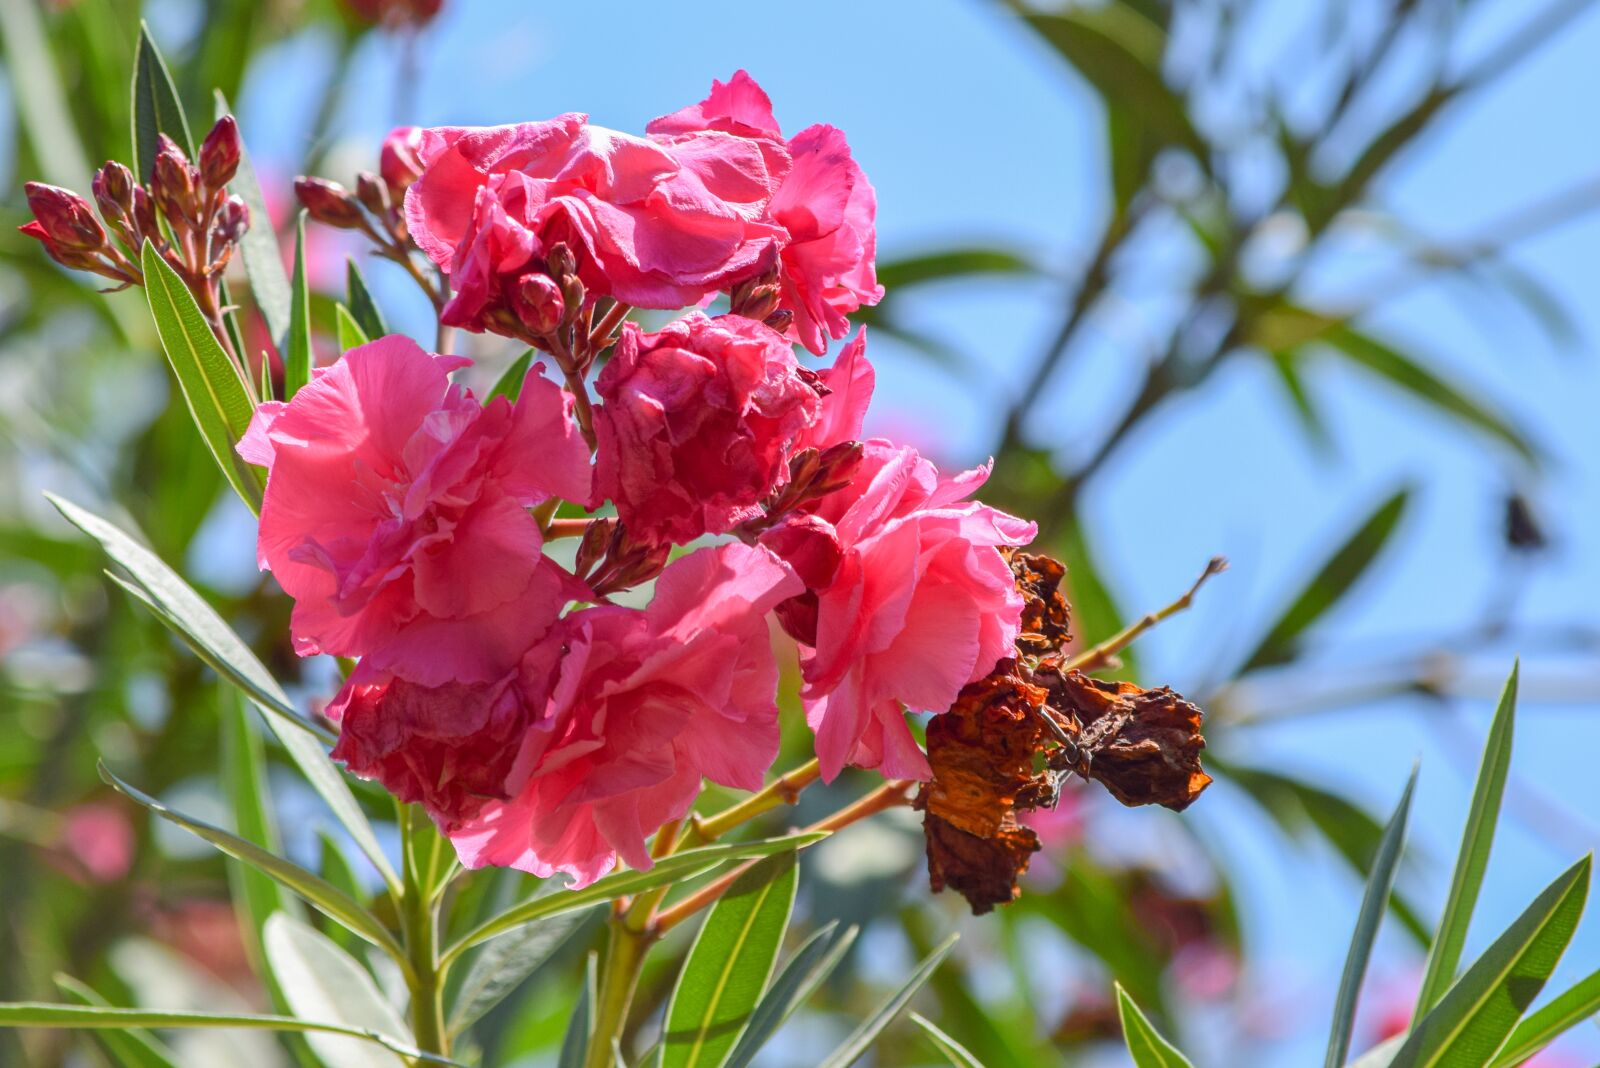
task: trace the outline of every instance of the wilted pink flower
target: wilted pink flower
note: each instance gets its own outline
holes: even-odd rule
[[[65,814],[61,834],[61,844],[92,881],[107,882],[121,878],[131,867],[134,850],[134,831],[126,813],[113,804],[89,802],[71,807]]]
[[[595,411],[598,441],[597,496],[615,500],[619,516],[635,538],[683,543],[707,532],[723,533],[760,511],[756,506],[787,476],[787,464],[798,436],[815,420],[821,404],[816,390],[803,379],[789,343],[772,329],[740,316],[709,317],[695,312],[650,335],[629,324],[595,387],[604,403]]]
[[[407,224],[420,247],[451,276],[456,295],[445,312],[449,322],[484,330],[484,313],[500,296],[498,287],[531,269],[541,269],[551,246],[561,241],[577,253],[578,276],[590,295],[606,295],[642,307],[675,308],[693,305],[754,268],[764,252],[771,253],[781,233],[763,218],[775,184],[759,147],[746,139],[711,133],[674,147],[589,125],[584,114],[567,114],[552,120],[489,128],[448,127],[423,130],[418,154],[424,171],[406,195]]]
[[[645,839],[667,821],[685,816],[705,777],[736,789],[757,790],[778,751],[779,731],[774,696],[778,673],[764,616],[779,601],[801,591],[800,581],[767,550],[738,544],[702,549],[671,564],[658,579],[654,598],[644,611],[614,606],[588,608],[568,616],[550,640],[563,643],[566,651],[551,676],[547,711],[527,731],[512,774],[512,800],[485,804],[476,818],[451,834],[464,864],[512,866],[542,876],[565,871],[580,887],[607,873],[619,856],[635,869],[652,866]]]
[[[784,239],[777,267],[781,293],[779,306],[793,313],[792,334],[813,353],[825,353],[828,339],[843,337],[849,330],[847,316],[864,304],[876,304],[884,293],[875,276],[875,192],[851,153],[843,132],[829,125],[813,125],[785,143],[766,94],[746,71],[740,70],[726,83],[714,81],[709,96],[702,102],[650,122],[646,131],[670,144],[703,131],[719,131],[760,143],[771,160],[780,146],[791,163],[769,205],[770,218],[784,229]]]
[[[241,457],[270,469],[258,539],[258,560],[296,601],[291,622],[297,652],[368,657],[368,665],[424,685],[491,680],[509,668],[572,595],[573,580],[540,556],[541,530],[526,508],[551,497],[587,500],[590,478],[587,451],[571,418],[572,398],[533,370],[514,406],[500,397],[485,408],[447,377],[467,360],[429,355],[408,339],[393,335],[351,350],[285,403],[262,404],[239,448]]]

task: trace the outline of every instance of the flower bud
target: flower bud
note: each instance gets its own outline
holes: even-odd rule
[[[178,225],[190,216],[199,175],[182,151],[167,135],[162,134],[158,136],[158,147],[154,164],[154,175],[151,188],[156,205],[173,225]]]
[[[561,297],[564,303],[563,323],[571,323],[583,308],[586,298],[586,290],[584,285],[574,273],[566,277],[560,287]]]
[[[364,219],[359,203],[346,189],[337,183],[317,178],[301,176],[295,180],[295,190],[299,200],[313,219],[326,225],[341,229],[356,229],[362,226]]]
[[[109,160],[95,175],[92,182],[92,192],[103,216],[108,222],[133,215],[134,200],[133,193],[135,184],[131,170],[123,164]]]
[[[843,488],[853,480],[861,465],[864,453],[864,445],[858,441],[847,441],[838,443],[824,450],[819,458],[818,468],[811,481],[810,492],[819,497]]]
[[[242,151],[240,138],[236,121],[231,115],[224,115],[213,127],[207,136],[199,152],[199,168],[201,179],[208,188],[215,190],[225,187],[237,171]]]
[[[26,199],[38,223],[21,228],[45,244],[65,252],[76,251],[93,252],[105,247],[107,235],[88,202],[81,196],[68,190],[38,182],[30,182],[25,185]]]
[[[576,274],[576,260],[569,246],[564,242],[557,242],[551,246],[546,256],[546,260],[550,275],[555,279],[559,281]]]
[[[388,186],[392,197],[399,197],[421,174],[423,168],[418,153],[421,147],[422,129],[413,125],[394,128],[385,138],[380,153],[380,174]]]
[[[589,575],[605,556],[614,539],[617,523],[614,518],[598,518],[590,521],[586,528],[576,553],[574,573],[581,578]]]
[[[250,226],[250,215],[248,207],[239,196],[229,196],[218,213],[214,233],[217,240],[225,244],[236,243]]]
[[[377,176],[369,172],[361,172],[357,177],[356,197],[366,209],[380,218],[386,217],[391,207],[391,202],[386,184]]]
[[[133,190],[133,218],[136,231],[143,236],[154,236],[157,232],[153,201],[148,191],[142,186],[135,186]]]
[[[789,309],[780,309],[762,318],[762,323],[780,334],[787,333],[793,323],[794,315],[793,311]]]
[[[566,308],[561,288],[547,275],[528,272],[512,283],[509,302],[517,318],[528,331],[537,336],[547,335],[561,325]]]

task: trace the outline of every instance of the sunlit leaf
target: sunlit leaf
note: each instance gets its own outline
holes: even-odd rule
[[[297,213],[294,269],[291,284],[290,316],[287,346],[284,352],[285,378],[284,399],[292,399],[298,389],[308,383],[313,365],[311,295],[305,260],[305,211]]]
[[[343,303],[335,305],[336,327],[336,335],[340,350],[344,352],[370,341],[350,311]]]
[[[162,818],[179,826],[210,843],[226,854],[253,867],[294,892],[322,912],[400,960],[405,959],[405,953],[392,936],[362,905],[317,875],[232,833],[174,810],[118,778],[101,764],[99,769],[102,778],[120,793]]]
[[[879,1035],[898,1015],[931,977],[934,971],[954,947],[959,937],[953,934],[922,961],[903,984],[850,1034],[818,1068],[847,1068],[865,1054]]]
[[[514,403],[519,399],[520,392],[535,355],[535,350],[528,348],[510,364],[500,376],[484,400],[486,405],[497,397],[504,397]]]
[[[1487,738],[1450,889],[1432,946],[1412,1019],[1419,1020],[1437,1003],[1454,980],[1491,851],[1511,759],[1513,730],[1520,667],[1514,666],[1505,684]]]
[[[1157,1032],[1150,1022],[1119,983],[1116,987],[1119,1016],[1123,1027],[1124,1039],[1136,1068],[1192,1068],[1191,1062],[1175,1047]]]
[[[793,907],[798,873],[795,853],[788,852],[765,859],[740,876],[710,910],[683,966],[666,1011],[661,1068],[720,1068],[743,1033],[771,975]]]
[[[1512,1032],[1493,1062],[1491,1068],[1512,1068],[1538,1052],[1562,1034],[1595,1017],[1600,1011],[1600,971],[1596,971],[1521,1021]]]
[[[262,472],[239,457],[234,449],[248,428],[255,409],[238,366],[221,347],[205,317],[182,280],[147,239],[141,254],[148,301],[163,347],[200,434],[230,484],[253,512],[259,513],[264,489]]]
[[[1373,860],[1336,998],[1325,1068],[1342,1068],[1348,1056],[1358,999],[1375,939],[1389,900],[1405,838],[1409,812],[1418,773],[1414,768],[1399,801],[1384,831]]]
[[[108,1058],[118,1068],[179,1068],[176,1055],[148,1030],[141,1028],[130,1028],[125,1031],[108,1030],[96,1036]],[[68,997],[85,1005],[109,1009],[111,1004],[89,986],[69,976],[57,975],[53,981]]]
[[[913,1011],[909,1018],[922,1029],[932,1043],[954,1068],[985,1068],[977,1058],[928,1019]]]
[[[1492,1061],[1518,1021],[1542,989],[1573,936],[1586,901],[1592,860],[1587,856],[1558,877],[1467,970],[1413,1030],[1392,1061],[1393,1068],[1441,1068],[1458,1065],[1480,1065]]]
[[[146,25],[141,23],[135,59],[132,92],[132,140],[134,173],[147,183],[153,175],[159,135],[166,134],[193,161],[195,157],[194,144],[183,109],[169,70]]]
[[[836,921],[822,927],[797,949],[770,984],[752,1013],[748,1024],[724,1064],[724,1068],[747,1068],[759,1051],[784,1023],[806,1002],[837,967],[852,946],[859,930],[852,926],[836,939],[832,937],[838,925]]]
[[[582,913],[572,912],[523,927],[487,943],[474,958],[456,993],[448,1024],[451,1035],[459,1035],[490,1011],[551,958],[586,920]],[[551,892],[561,893],[561,889],[553,888]]]
[[[352,258],[347,260],[347,270],[346,275],[349,310],[362,331],[368,339],[380,338],[390,333],[379,308],[372,296],[365,279],[356,261]]]
[[[300,1018],[385,1035],[399,1045],[412,1045],[410,1030],[361,965],[323,934],[283,913],[271,915],[265,926],[264,943],[271,970],[294,1014]],[[402,1064],[392,1054],[369,1043],[335,1035],[308,1034],[307,1039],[315,1052],[328,1064],[351,1068],[397,1068]]]

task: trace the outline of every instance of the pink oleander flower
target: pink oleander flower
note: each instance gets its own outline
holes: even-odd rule
[[[564,242],[576,256],[578,276],[589,296],[606,295],[636,306],[674,309],[697,304],[755,268],[764,254],[772,255],[782,230],[764,218],[776,182],[759,147],[747,139],[711,132],[667,145],[589,125],[586,115],[568,114],[552,120],[489,128],[448,127],[423,130],[418,155],[424,171],[406,194],[408,228],[420,247],[450,276],[455,294],[445,311],[445,321],[474,330],[491,329],[510,298],[506,290],[528,272],[543,272],[552,246]]]
[[[581,887],[610,871],[619,856],[635,869],[652,867],[646,839],[667,821],[685,816],[705,777],[732,788],[757,790],[779,749],[779,725],[774,696],[778,673],[764,616],[776,603],[799,592],[802,584],[775,556],[758,547],[728,544],[696,551],[670,565],[657,581],[654,599],[644,611],[610,605],[584,609],[567,617],[548,641],[561,643],[565,652],[543,686],[525,669],[523,686],[549,696],[543,713],[526,731],[508,784],[511,800],[488,802],[467,824],[450,832],[463,864],[511,866],[542,876],[565,871]]]
[[[739,316],[708,317],[696,311],[651,335],[628,323],[612,357],[598,378],[596,390],[603,402],[596,410],[595,425],[598,438],[596,496],[614,499],[619,516],[632,535],[646,541],[684,543],[706,532],[721,533],[760,513],[758,504],[785,480],[797,440],[817,418],[822,405],[816,389],[803,378],[789,342],[771,328]]]
[[[401,126],[393,129],[385,137],[380,150],[380,174],[392,193],[397,196],[404,193],[422,173],[422,165],[419,154],[422,146],[423,130],[415,126]]]
[[[534,369],[514,406],[501,397],[485,407],[447,376],[467,360],[427,354],[407,338],[390,336],[351,350],[287,401],[262,404],[238,450],[242,457],[269,470],[258,541],[258,561],[295,600],[291,628],[297,652],[366,657],[365,666],[425,685],[489,681],[508,669],[551,624],[578,584],[540,555],[541,529],[526,509],[551,497],[585,501],[591,489],[587,450],[571,417],[572,398]]]
[[[785,142],[767,96],[747,71],[738,70],[726,84],[715,80],[706,100],[650,122],[646,131],[669,145],[709,130],[749,139],[762,146],[774,174],[780,151],[790,162],[768,208],[771,220],[783,228],[784,237],[777,265],[781,307],[793,313],[792,335],[810,351],[824,354],[829,340],[842,337],[850,330],[847,316],[863,305],[877,304],[884,293],[875,276],[875,191],[851,153],[844,133],[829,125],[813,125]]]
[[[947,478],[913,449],[875,438],[865,443],[862,463],[852,482],[766,531],[760,542],[787,560],[806,581],[808,592],[781,605],[777,614],[788,631],[811,648],[802,650],[803,702],[815,733],[825,780],[831,780],[846,765],[880,769],[887,777],[927,778],[930,768],[904,721],[904,708],[942,713],[965,685],[985,676],[1014,647],[1023,603],[997,546],[1026,544],[1035,534],[1035,525],[968,499],[988,476],[987,466]],[[871,391],[874,374],[859,336],[820,377],[829,390],[818,418],[802,441],[821,448],[857,437]]]
[[[96,882],[112,882],[124,876],[133,865],[135,836],[133,827],[126,813],[115,804],[88,802],[71,807],[64,815],[61,832],[61,844],[90,880]]]

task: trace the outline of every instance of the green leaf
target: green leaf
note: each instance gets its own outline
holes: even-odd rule
[[[747,1068],[758,1052],[777,1031],[815,992],[840,963],[855,941],[859,928],[852,926],[836,939],[832,937],[838,922],[833,921],[818,930],[797,949],[771,984],[751,1014],[748,1025],[724,1064],[724,1068]]]
[[[109,1031],[99,1036],[99,1041],[109,1060],[119,1068],[178,1068],[176,1055],[149,1031],[142,1028],[130,1028],[125,1031]],[[54,978],[56,985],[70,998],[89,1006],[109,1008],[111,1004],[92,988],[70,976],[58,974]]]
[[[937,967],[953,948],[959,936],[953,934],[920,963],[905,983],[885,1001],[844,1040],[823,1063],[819,1068],[847,1068],[863,1055],[880,1034],[930,978]]]
[[[1491,1061],[1510,1035],[1516,1023],[1542,989],[1573,936],[1586,901],[1592,858],[1586,857],[1558,877],[1473,964],[1413,1030],[1392,1061],[1393,1068],[1439,1068],[1484,1064]]]
[[[1504,443],[1530,464],[1540,461],[1539,453],[1523,432],[1485,402],[1474,397],[1393,347],[1346,324],[1330,327],[1320,339],[1339,351],[1354,362],[1452,417],[1473,427]]]
[[[1418,772],[1414,768],[1394,812],[1385,828],[1373,861],[1337,994],[1325,1068],[1342,1068],[1348,1056],[1357,1003],[1375,939],[1390,897],[1405,837],[1409,813]]]
[[[748,1025],[750,1017],[769,980],[789,922],[797,884],[796,853],[786,852],[763,860],[739,877],[710,910],[683,966],[666,1011],[661,1068],[720,1068]]]
[[[1208,764],[1243,788],[1287,834],[1297,835],[1307,826],[1315,829],[1354,871],[1368,877],[1382,837],[1382,828],[1371,815],[1342,796],[1277,772],[1227,763],[1211,757]],[[1418,917],[1416,911],[1397,890],[1390,898],[1390,909],[1419,945],[1428,946],[1432,933]]]
[[[318,873],[332,885],[359,902],[365,902],[368,896],[349,860],[335,838],[325,830],[318,830],[319,854]],[[360,940],[341,926],[333,926],[330,935],[346,952],[356,953],[360,950]]]
[[[0,40],[11,85],[9,98],[46,181],[65,188],[86,189],[90,176],[90,162],[79,138],[58,67],[36,3],[0,3]]]
[[[358,902],[317,875],[238,836],[172,809],[115,776],[101,763],[99,767],[101,777],[116,790],[152,812],[209,842],[223,852],[250,865],[299,895],[319,910],[401,961],[406,959],[405,952],[381,923]]]
[[[1516,1026],[1492,1063],[1491,1068],[1512,1068],[1534,1055],[1563,1033],[1594,1017],[1600,1010],[1600,971],[1596,971],[1530,1015]]]
[[[241,155],[237,171],[229,186],[230,193],[240,197],[250,213],[250,224],[239,242],[239,253],[249,280],[252,295],[274,345],[281,352],[286,351],[291,315],[291,289],[260,183],[249,154],[241,144]],[[228,102],[219,89],[215,95],[218,117],[229,112]]]
[[[502,396],[512,403],[516,403],[535,354],[533,349],[529,348],[506,368],[484,400],[485,405]]]
[[[372,296],[356,260],[350,257],[347,261],[347,291],[350,311],[368,339],[380,338],[390,333],[379,308]]]
[[[370,338],[365,333],[348,308],[343,303],[335,304],[336,332],[340,351],[344,352],[369,342]]]
[[[481,1018],[549,960],[586,919],[581,913],[568,913],[518,930],[489,942],[475,957],[455,996],[448,1026],[451,1035],[459,1035]]]
[[[117,580],[152,609],[160,619],[181,636],[204,662],[243,690],[265,714],[266,721],[297,766],[391,888],[399,886],[398,878],[349,788],[317,739],[332,737],[297,714],[282,689],[246,644],[231,630],[211,606],[148,548],[104,519],[47,492],[46,498],[73,524],[100,544],[110,558],[133,578],[133,584]]]
[[[130,1028],[197,1029],[236,1028],[344,1035],[376,1043],[400,1055],[429,1063],[462,1067],[459,1062],[421,1051],[381,1033],[311,1020],[280,1016],[252,1014],[222,1014],[66,1005],[36,1002],[0,1003],[0,1027],[28,1027],[126,1030]]]
[[[985,1068],[977,1058],[929,1020],[918,1013],[912,1012],[909,1018],[922,1029],[929,1039],[954,1068]]]
[[[1514,665],[1503,689],[1487,738],[1450,889],[1429,957],[1412,1019],[1420,1020],[1439,1000],[1454,981],[1491,850],[1512,755],[1512,740],[1520,665]]]
[[[1345,596],[1376,558],[1396,530],[1410,496],[1410,490],[1401,490],[1385,500],[1335,552],[1271,627],[1258,645],[1244,661],[1239,674],[1283,662],[1293,657],[1299,636]]]
[[[1288,397],[1301,427],[1310,442],[1319,452],[1328,453],[1333,450],[1333,438],[1305,383],[1294,357],[1289,353],[1275,352],[1271,354],[1271,364],[1279,383]]]
[[[159,135],[164,133],[182,149],[192,162],[195,158],[194,143],[172,78],[165,61],[150,35],[148,26],[142,22],[135,56],[132,89],[132,125],[133,171],[143,181],[148,183],[153,175]]]
[[[403,1046],[413,1043],[409,1029],[390,1003],[383,997],[363,967],[323,934],[282,912],[269,917],[263,938],[272,973],[282,990],[291,1009],[298,1018],[383,1034]],[[309,1035],[307,1041],[324,1062],[346,1068],[397,1068],[398,1063],[390,1053],[354,1039],[331,1035]]]
[[[238,836],[275,855],[282,849],[267,789],[264,747],[253,720],[232,689],[221,691],[222,772]],[[276,912],[289,912],[298,915],[299,902],[276,881],[251,865],[234,860],[229,862],[229,879],[236,907],[245,926],[247,947],[258,966],[262,960],[261,933],[268,918]]]
[[[305,213],[302,209],[297,215],[294,268],[291,286],[290,316],[287,347],[284,352],[285,374],[284,400],[291,400],[300,387],[308,383],[313,364],[311,298],[307,277],[305,258]]]
[[[960,247],[877,263],[876,279],[889,291],[933,281],[980,276],[1028,276],[1042,273],[1037,264],[1020,252],[1002,248],[986,247]]]
[[[586,959],[585,981],[564,1035],[557,1068],[581,1068],[589,1040],[591,1008],[597,997],[597,955],[591,952]]]
[[[141,254],[148,302],[164,349],[200,434],[230,484],[253,512],[259,514],[264,487],[263,473],[239,457],[233,448],[245,434],[255,410],[238,366],[223,350],[188,288],[147,239]]]
[[[827,832],[812,832],[747,842],[712,845],[672,854],[656,861],[652,869],[619,872],[599,880],[584,889],[537,897],[523,902],[472,929],[444,952],[443,960],[448,963],[472,946],[527,924],[611,900],[682,881],[704,872],[726,861],[764,857],[806,847],[827,837]]]
[[[1177,1049],[1158,1033],[1150,1022],[1119,983],[1116,987],[1119,1014],[1123,1028],[1124,1038],[1136,1068],[1192,1068],[1191,1062]]]

